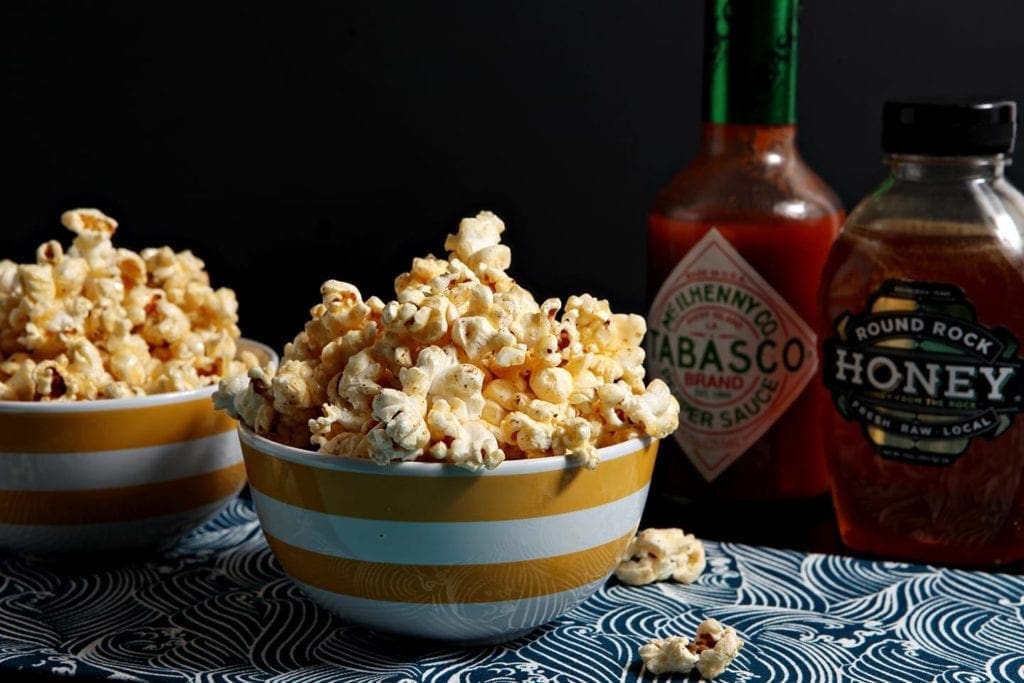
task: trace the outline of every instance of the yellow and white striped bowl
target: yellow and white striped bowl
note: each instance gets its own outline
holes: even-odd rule
[[[639,439],[603,449],[597,470],[587,470],[561,456],[504,462],[494,470],[475,474],[448,464],[410,462],[381,467],[365,459],[325,456],[269,441],[241,425],[239,431],[253,499],[267,542],[287,574],[315,601],[349,621],[370,628],[428,638],[484,643],[511,639],[561,615],[592,594],[610,576],[638,525],[645,504],[658,441]]]
[[[0,548],[23,552],[54,553],[112,549],[142,549],[168,544],[218,512],[245,485],[245,474],[234,421],[211,404],[214,386],[194,390],[123,399],[39,403],[0,401]],[[276,362],[277,355],[266,346],[244,339],[241,346]]]

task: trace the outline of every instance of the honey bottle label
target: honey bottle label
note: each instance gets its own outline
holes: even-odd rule
[[[681,405],[680,426],[674,437],[695,468],[710,482],[714,480],[754,444],[779,418],[804,389],[817,370],[816,335],[783,298],[714,227],[674,267],[655,297],[648,318],[647,359],[652,376],[661,377],[670,387]]]
[[[843,313],[834,322],[834,335],[824,342],[823,368],[825,383],[831,391],[837,410],[845,419],[860,422],[866,439],[882,457],[904,462],[948,467],[965,452],[974,438],[996,438],[1009,428],[1015,415],[1024,408],[1024,363],[1018,355],[1019,342],[1007,328],[988,328],[978,323],[975,309],[961,288],[951,284],[888,280],[869,298],[864,313]]]

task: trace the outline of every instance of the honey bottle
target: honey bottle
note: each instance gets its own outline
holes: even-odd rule
[[[822,283],[819,335],[824,339],[822,377],[832,396],[823,413],[835,505],[842,540],[850,549],[892,558],[958,565],[1000,564],[1024,558],[1024,415],[1024,362],[1020,349],[1024,326],[1024,197],[1004,176],[1016,134],[1015,102],[902,100],[884,103],[882,145],[889,176],[853,210],[829,256]]]

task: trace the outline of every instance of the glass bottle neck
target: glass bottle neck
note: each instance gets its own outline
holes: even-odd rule
[[[979,156],[949,157],[940,157],[904,154],[886,154],[883,161],[889,166],[892,177],[898,181],[933,183],[975,181],[995,181],[1003,178],[1006,165],[1011,162],[1004,154]]]
[[[757,157],[770,162],[774,160],[782,162],[796,155],[796,126],[792,124],[786,125],[768,125],[727,123],[721,124],[704,122],[701,127],[700,154],[707,157]]]
[[[797,0],[746,0],[740,3],[729,0],[705,0],[705,13],[702,120],[709,123],[768,124],[793,124],[796,120],[796,89],[798,54]]]

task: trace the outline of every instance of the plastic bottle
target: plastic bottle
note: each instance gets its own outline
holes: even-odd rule
[[[855,550],[895,558],[950,564],[977,565],[1005,563],[1024,557],[1024,417],[1024,364],[1019,351],[1024,335],[1024,232],[1024,197],[1004,177],[1015,134],[1016,104],[1003,101],[936,102],[909,100],[886,102],[883,114],[883,148],[890,175],[854,209],[830,255],[821,288],[820,336],[824,337],[822,373],[834,400],[823,405],[835,507],[844,544]]]

